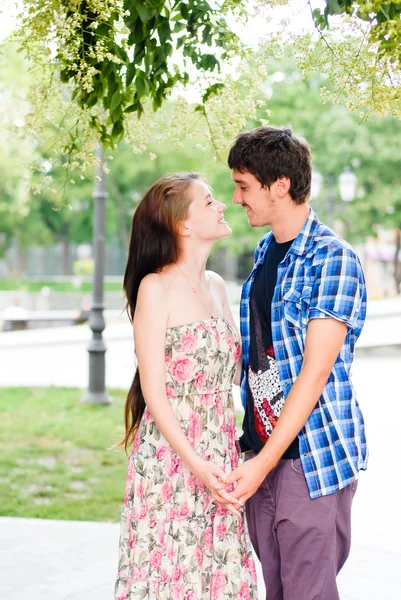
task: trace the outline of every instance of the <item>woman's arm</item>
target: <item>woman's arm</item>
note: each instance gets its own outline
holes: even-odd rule
[[[240,335],[233,315],[231,309],[228,297],[227,290],[225,283],[222,277],[216,273],[212,271],[208,271],[209,276],[210,276],[213,283],[215,289],[219,295],[220,300],[222,304],[223,314],[226,320],[233,326],[237,333],[240,342]],[[240,386],[240,381],[242,365],[242,355],[241,353],[237,366],[233,382],[236,385]]]
[[[182,430],[166,394],[165,357],[165,341],[168,318],[168,305],[167,292],[160,280],[160,276],[156,274],[150,274],[144,278],[140,285],[134,319],[134,339],[142,390],[146,404],[157,426],[167,441],[189,469],[206,485],[216,499],[223,497],[225,502],[233,500],[225,491],[223,495],[218,487],[219,480],[226,481],[226,474],[214,464],[200,458],[190,444]],[[233,506],[231,511],[239,514]]]

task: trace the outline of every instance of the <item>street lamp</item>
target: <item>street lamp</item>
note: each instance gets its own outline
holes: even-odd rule
[[[102,335],[105,328],[103,294],[103,288],[105,253],[105,202],[107,197],[106,184],[106,175],[103,168],[104,162],[104,154],[102,145],[100,145],[97,152],[100,161],[96,173],[95,184],[93,196],[94,200],[94,215],[93,238],[94,257],[95,265],[93,279],[93,290],[92,305],[89,318],[89,324],[93,334],[88,346],[89,360],[89,387],[82,399],[83,402],[96,403],[106,405],[111,404],[112,400],[105,389],[105,359],[106,347]]]
[[[335,180],[332,175],[328,176],[325,181],[318,169],[312,168],[311,197],[312,200],[318,200],[320,196],[320,192],[323,184],[325,188],[325,197],[323,203],[319,203],[319,207],[327,214],[327,225],[332,229],[334,222],[334,214],[337,212],[343,212],[344,209],[339,207],[336,202],[335,187]],[[348,166],[344,170],[340,175],[338,179],[338,184],[341,200],[346,203],[350,202],[355,198],[357,185],[357,177]]]
[[[356,194],[357,182],[357,178],[355,174],[351,169],[347,166],[341,174],[340,174],[338,183],[339,187],[340,195],[344,202],[350,202],[354,200]]]

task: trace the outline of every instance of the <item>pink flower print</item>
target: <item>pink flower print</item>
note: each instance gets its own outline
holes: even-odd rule
[[[144,415],[145,419],[145,424],[147,424],[153,420],[153,418],[151,414],[147,408],[146,407]]]
[[[172,361],[169,367],[169,371],[175,380],[179,383],[184,383],[188,381],[192,378],[193,372],[193,364],[187,357],[183,356],[181,357],[177,357],[176,361]]]
[[[185,600],[197,600],[193,591],[191,590],[190,590],[186,593],[185,598]]]
[[[167,398],[174,398],[176,397],[176,393],[173,387],[172,387],[168,385],[166,387],[166,394]]]
[[[136,495],[140,498],[142,498],[144,493],[144,486],[142,481],[140,481],[140,482],[136,489]]]
[[[195,475],[190,475],[190,476],[187,480],[186,486],[188,491],[191,493],[195,493],[197,482]]]
[[[199,481],[198,484],[198,490],[201,495],[204,495],[206,491],[206,488],[203,482]]]
[[[225,574],[221,571],[216,571],[212,573],[211,578],[210,586],[211,592],[211,600],[219,600],[224,592],[225,586]]]
[[[200,398],[201,398],[202,403],[205,408],[210,408],[214,403],[214,394],[207,393],[205,394],[201,394]]]
[[[196,562],[199,567],[202,567],[203,559],[203,551],[197,544],[196,547],[194,551],[194,557]]]
[[[183,575],[185,568],[184,564],[180,563],[176,563],[173,570],[173,574],[172,578],[173,582],[177,583],[181,581],[183,577]]]
[[[197,325],[196,329],[200,330],[198,331],[202,331],[204,332],[208,330],[203,323],[199,323],[201,324]]]
[[[227,530],[226,524],[224,522],[220,522],[217,527],[216,532],[217,530],[217,536],[221,539],[223,539],[225,537]]]
[[[204,535],[204,547],[207,548],[212,548],[213,546],[213,530],[210,526],[210,528],[206,529]]]
[[[188,439],[191,444],[194,444],[199,438],[201,434],[202,430],[201,418],[199,414],[195,411],[191,411],[189,418],[188,435]]]
[[[227,427],[225,422],[224,421],[220,427],[220,431],[222,434],[226,434],[227,430]]]
[[[172,595],[172,600],[182,600],[184,595],[184,583],[180,583],[175,585],[170,586],[171,591]]]
[[[172,507],[171,507],[168,513],[168,520],[172,521],[176,520],[178,516],[178,512],[175,506],[174,506]]]
[[[159,569],[162,559],[162,550],[159,548],[155,548],[150,554],[150,562],[151,564],[153,569]]]
[[[216,510],[215,514],[218,516],[224,516],[227,514],[227,510],[222,506],[219,504],[216,505]]]
[[[194,387],[198,390],[202,389],[204,386],[206,381],[206,377],[204,371],[200,371],[197,375],[194,382]]]
[[[156,458],[159,460],[163,460],[165,461],[171,458],[171,449],[168,447],[164,445],[161,446],[160,445],[156,451]]]
[[[239,344],[236,344],[236,346],[234,352],[234,357],[233,357],[235,362],[237,363],[238,362],[241,355],[241,349]]]
[[[172,477],[173,475],[181,473],[182,469],[183,468],[181,459],[178,458],[178,456],[172,456],[171,461],[167,463],[166,467],[167,469],[167,473],[168,477]]]
[[[167,555],[168,559],[172,562],[175,558],[176,557],[176,553],[175,549],[171,546],[170,546],[167,551]]]
[[[131,550],[134,549],[136,542],[137,537],[136,533],[131,532],[130,539],[130,548]]]
[[[251,600],[250,596],[249,585],[247,582],[241,582],[240,586],[238,599],[241,600]]]
[[[235,442],[235,420],[233,416],[230,416],[229,419],[228,426],[229,440]]]
[[[170,482],[166,481],[162,486],[161,488],[161,492],[162,500],[164,503],[169,502],[172,496],[172,487]]]
[[[133,582],[137,582],[144,581],[146,577],[146,573],[145,569],[141,569],[134,566],[132,572],[132,580]]]
[[[152,528],[156,525],[156,521],[153,519],[152,518],[149,522],[150,529],[151,528]]]
[[[132,450],[132,454],[135,455],[138,450],[140,445],[141,437],[140,428],[138,428],[134,441]],[[145,412],[146,414],[146,411]]]
[[[212,499],[209,493],[204,496],[203,511],[205,514],[207,510]]]
[[[170,362],[171,358],[171,354],[166,354],[165,357],[165,362],[166,364]]]
[[[162,569],[161,572],[161,582],[164,583],[168,583],[171,579],[171,578],[167,570],[166,569]]]
[[[215,407],[216,413],[220,416],[222,416],[224,412],[223,405],[220,396],[217,396],[216,399],[215,403]]]
[[[233,346],[235,342],[234,338],[230,335],[229,334],[226,338],[226,342],[229,347],[231,347]]]
[[[143,520],[147,517],[148,513],[148,505],[147,501],[143,501],[140,508],[139,520]]]
[[[165,546],[165,521],[163,521],[159,523],[158,528],[158,536],[159,542],[161,546]]]
[[[187,502],[183,502],[183,503],[180,508],[179,514],[181,519],[186,518],[189,514],[190,513],[189,508]]]
[[[244,527],[243,520],[241,517],[240,519],[238,519],[237,531],[237,535],[240,539],[241,538],[244,531]]]
[[[197,343],[197,339],[195,335],[188,330],[181,338],[180,340],[181,342],[181,346],[180,350],[185,353],[189,353],[194,351],[196,347]]]
[[[214,333],[214,334],[216,342],[219,343],[220,341],[220,336],[218,331],[216,329]]]
[[[251,579],[252,583],[257,583],[257,576],[256,567],[255,563],[253,559],[250,559],[250,567]]]

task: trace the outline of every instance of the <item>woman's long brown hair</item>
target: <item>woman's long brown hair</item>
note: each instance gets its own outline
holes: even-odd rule
[[[195,180],[199,180],[201,176],[197,173],[176,173],[159,179],[150,187],[138,205],[132,221],[128,258],[124,276],[123,286],[127,302],[126,308],[130,321],[133,322],[140,283],[147,274],[159,272],[164,266],[176,262],[178,255],[177,225],[187,217],[189,204],[189,189]],[[133,442],[146,405],[142,391],[138,366],[128,394],[125,405],[125,436],[121,444],[127,449]]]

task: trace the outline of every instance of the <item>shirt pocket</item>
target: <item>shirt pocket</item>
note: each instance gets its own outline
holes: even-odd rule
[[[307,326],[309,318],[309,310],[312,293],[312,287],[307,285],[300,287],[291,287],[283,294],[283,312],[284,318],[291,328],[304,328]]]

